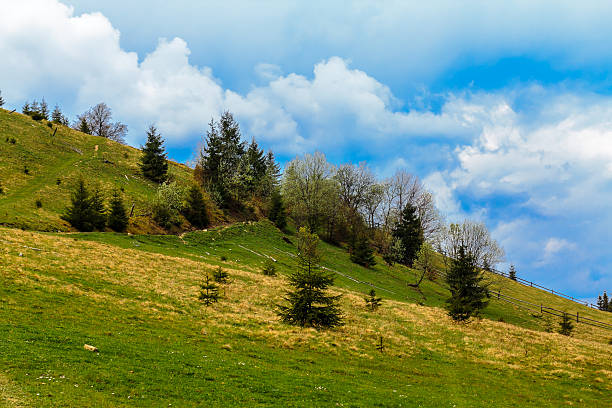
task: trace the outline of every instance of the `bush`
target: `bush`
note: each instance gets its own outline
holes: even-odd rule
[[[220,260],[224,262],[227,261],[227,257],[223,255],[220,257]]]
[[[53,128],[53,124],[50,122],[48,122],[47,125],[49,128]]]
[[[275,276],[276,274],[276,266],[273,260],[271,259],[267,259],[264,264],[264,266],[262,269],[262,273],[267,276]]]
[[[164,228],[169,228],[173,225],[181,225],[180,212],[182,208],[183,194],[183,190],[178,186],[176,182],[168,183],[166,182],[159,186],[155,200],[152,207],[154,220],[161,226]]]
[[[38,198],[35,202],[35,205],[37,209],[43,208],[42,207],[42,201],[39,199]]]
[[[58,187],[61,183],[62,182],[60,178],[57,178],[56,181],[56,185],[58,185]]]
[[[24,165],[24,169],[23,170],[24,174],[29,175],[29,169],[28,167]]]

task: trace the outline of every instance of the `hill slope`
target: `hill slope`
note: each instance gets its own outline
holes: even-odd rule
[[[586,332],[572,338],[485,319],[466,325],[455,325],[439,307],[417,305],[418,294],[400,283],[411,278],[411,271],[401,268],[367,270],[351,265],[343,250],[323,244],[324,265],[336,270],[347,325],[337,330],[320,332],[281,325],[273,310],[287,287],[283,276],[293,268],[292,248],[270,224],[263,222],[174,236],[133,236],[105,233],[60,235],[0,229],[0,400],[11,406],[198,406],[206,403],[211,406],[555,406],[567,404],[605,406],[611,390],[612,368],[609,357],[612,346],[588,337]],[[196,298],[203,272],[217,265],[224,265],[232,279],[219,303],[206,309]],[[365,281],[376,285],[385,300],[379,312],[368,312],[361,297],[370,286]],[[280,277],[264,277],[259,270],[266,254],[277,258]],[[425,302],[438,303],[445,297],[442,287],[428,281]],[[498,311],[519,324],[529,318],[501,304]],[[85,343],[99,347],[99,355],[82,349]],[[375,350],[382,335],[385,352]]]
[[[48,231],[57,230],[66,231],[70,226],[60,218],[69,202],[70,193],[77,178],[82,177],[89,183],[98,183],[108,196],[114,188],[124,188],[126,205],[135,204],[135,215],[147,213],[157,185],[141,177],[138,166],[141,154],[139,150],[101,137],[91,136],[63,126],[54,125],[50,128],[43,122],[34,121],[30,117],[0,109],[0,184],[4,191],[0,196],[0,225],[28,229]],[[191,170],[183,165],[170,161],[169,173],[173,179],[186,183],[191,180]],[[131,231],[160,232],[148,217],[132,217]],[[38,209],[35,204],[38,199],[43,205]]]

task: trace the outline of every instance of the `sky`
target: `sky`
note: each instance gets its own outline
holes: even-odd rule
[[[8,107],[20,109],[26,100],[44,97],[52,107],[57,103],[71,119],[102,100],[112,108],[115,119],[128,124],[128,143],[136,147],[144,143],[146,126],[154,122],[165,138],[171,159],[189,161],[205,133],[208,122],[226,109],[234,113],[246,139],[254,138],[283,162],[306,152],[323,151],[332,163],[367,161],[373,172],[385,178],[401,167],[420,177],[435,196],[439,210],[449,222],[471,218],[485,223],[507,254],[501,270],[514,263],[519,276],[590,301],[605,290],[612,291],[612,212],[612,23],[612,3],[601,1],[465,1],[346,1],[176,1],[0,0],[0,89]]]

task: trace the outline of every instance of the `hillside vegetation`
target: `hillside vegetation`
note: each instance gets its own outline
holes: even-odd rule
[[[90,184],[98,183],[108,198],[112,189],[123,189],[128,211],[134,203],[135,209],[128,231],[137,232],[162,232],[150,218],[150,205],[156,193],[157,185],[142,177],[138,165],[141,154],[140,150],[100,137],[88,135],[64,126],[53,124],[53,128],[48,127],[45,121],[34,121],[28,116],[0,109],[0,185],[4,191],[0,196],[0,224],[18,228],[47,231],[68,231],[70,225],[60,218],[69,202],[71,192],[80,176]],[[192,179],[192,171],[184,165],[169,161],[169,171],[171,178],[187,185]],[[37,208],[37,199],[42,206]]]
[[[144,236],[104,233],[62,235],[0,229],[0,366],[0,393],[7,406],[198,406],[205,402],[212,406],[337,406],[546,406],[575,405],[604,406],[612,390],[611,346],[595,328],[580,328],[574,338],[540,331],[538,318],[493,301],[485,311],[492,318],[499,315],[524,327],[487,319],[476,320],[466,325],[453,323],[444,310],[435,306],[447,295],[442,287],[428,281],[423,291],[426,299],[401,284],[412,279],[412,272],[403,267],[366,269],[352,265],[343,249],[323,244],[323,264],[338,272],[335,292],[343,294],[341,305],[347,325],[331,331],[297,328],[280,323],[274,310],[287,287],[284,276],[294,267],[293,248],[271,224],[266,222],[237,225],[177,236]],[[207,308],[197,300],[198,286],[205,272],[219,265],[230,273],[231,282],[223,287],[221,302]],[[366,310],[363,295],[371,286],[354,280],[375,284],[385,301],[376,313]],[[276,258],[279,277],[266,277],[260,272],[267,255]],[[505,288],[525,297],[537,294],[510,281]],[[99,347],[99,354],[83,350],[84,343]],[[570,302],[557,299],[565,308],[574,307]],[[384,353],[375,349],[383,337]],[[605,313],[594,311],[601,320]]]

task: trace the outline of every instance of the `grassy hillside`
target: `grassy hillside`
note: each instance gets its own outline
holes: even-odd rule
[[[541,319],[493,301],[485,313],[490,317],[467,325],[454,325],[439,306],[446,295],[441,285],[427,281],[423,289],[424,297],[402,284],[414,278],[410,269],[381,266],[369,270],[351,264],[343,250],[322,244],[324,265],[338,272],[336,292],[343,294],[342,307],[346,315],[346,325],[338,330],[321,332],[281,325],[273,310],[286,288],[285,274],[294,268],[293,249],[269,223],[261,222],[175,236],[145,236],[117,234],[52,234],[0,229],[0,379],[0,400],[7,406],[283,406],[557,406],[565,405],[608,406],[612,379],[611,346],[605,341],[612,333],[594,335],[582,327],[574,338],[540,331]],[[206,309],[197,300],[198,285],[205,271],[217,265],[227,268],[232,279],[219,303]],[[370,288],[364,281],[376,285],[385,300],[379,312],[366,311],[362,295]],[[280,276],[266,277],[259,272],[266,255],[276,258]],[[526,298],[545,296],[504,281],[505,289]],[[84,343],[98,346],[100,354],[83,350]],[[385,349],[382,354],[374,348],[382,335]],[[574,306],[565,300],[550,298],[568,309]],[[496,321],[500,317],[524,327]],[[592,311],[600,320],[607,318],[602,312]]]
[[[122,188],[125,193],[125,202],[130,207],[135,203],[135,215],[148,214],[150,203],[156,191],[156,186],[141,176],[138,167],[141,151],[103,138],[87,135],[63,126],[48,127],[45,121],[38,122],[24,115],[0,109],[0,184],[4,191],[0,196],[0,225],[44,231],[69,230],[69,225],[59,218],[69,201],[70,193],[78,177],[83,177],[88,183],[98,183],[108,196],[112,190]],[[191,169],[170,161],[169,172],[172,178],[185,183],[191,181]],[[130,231],[159,232],[148,217],[137,216],[132,218]],[[41,208],[35,207],[38,199],[42,204]]]

